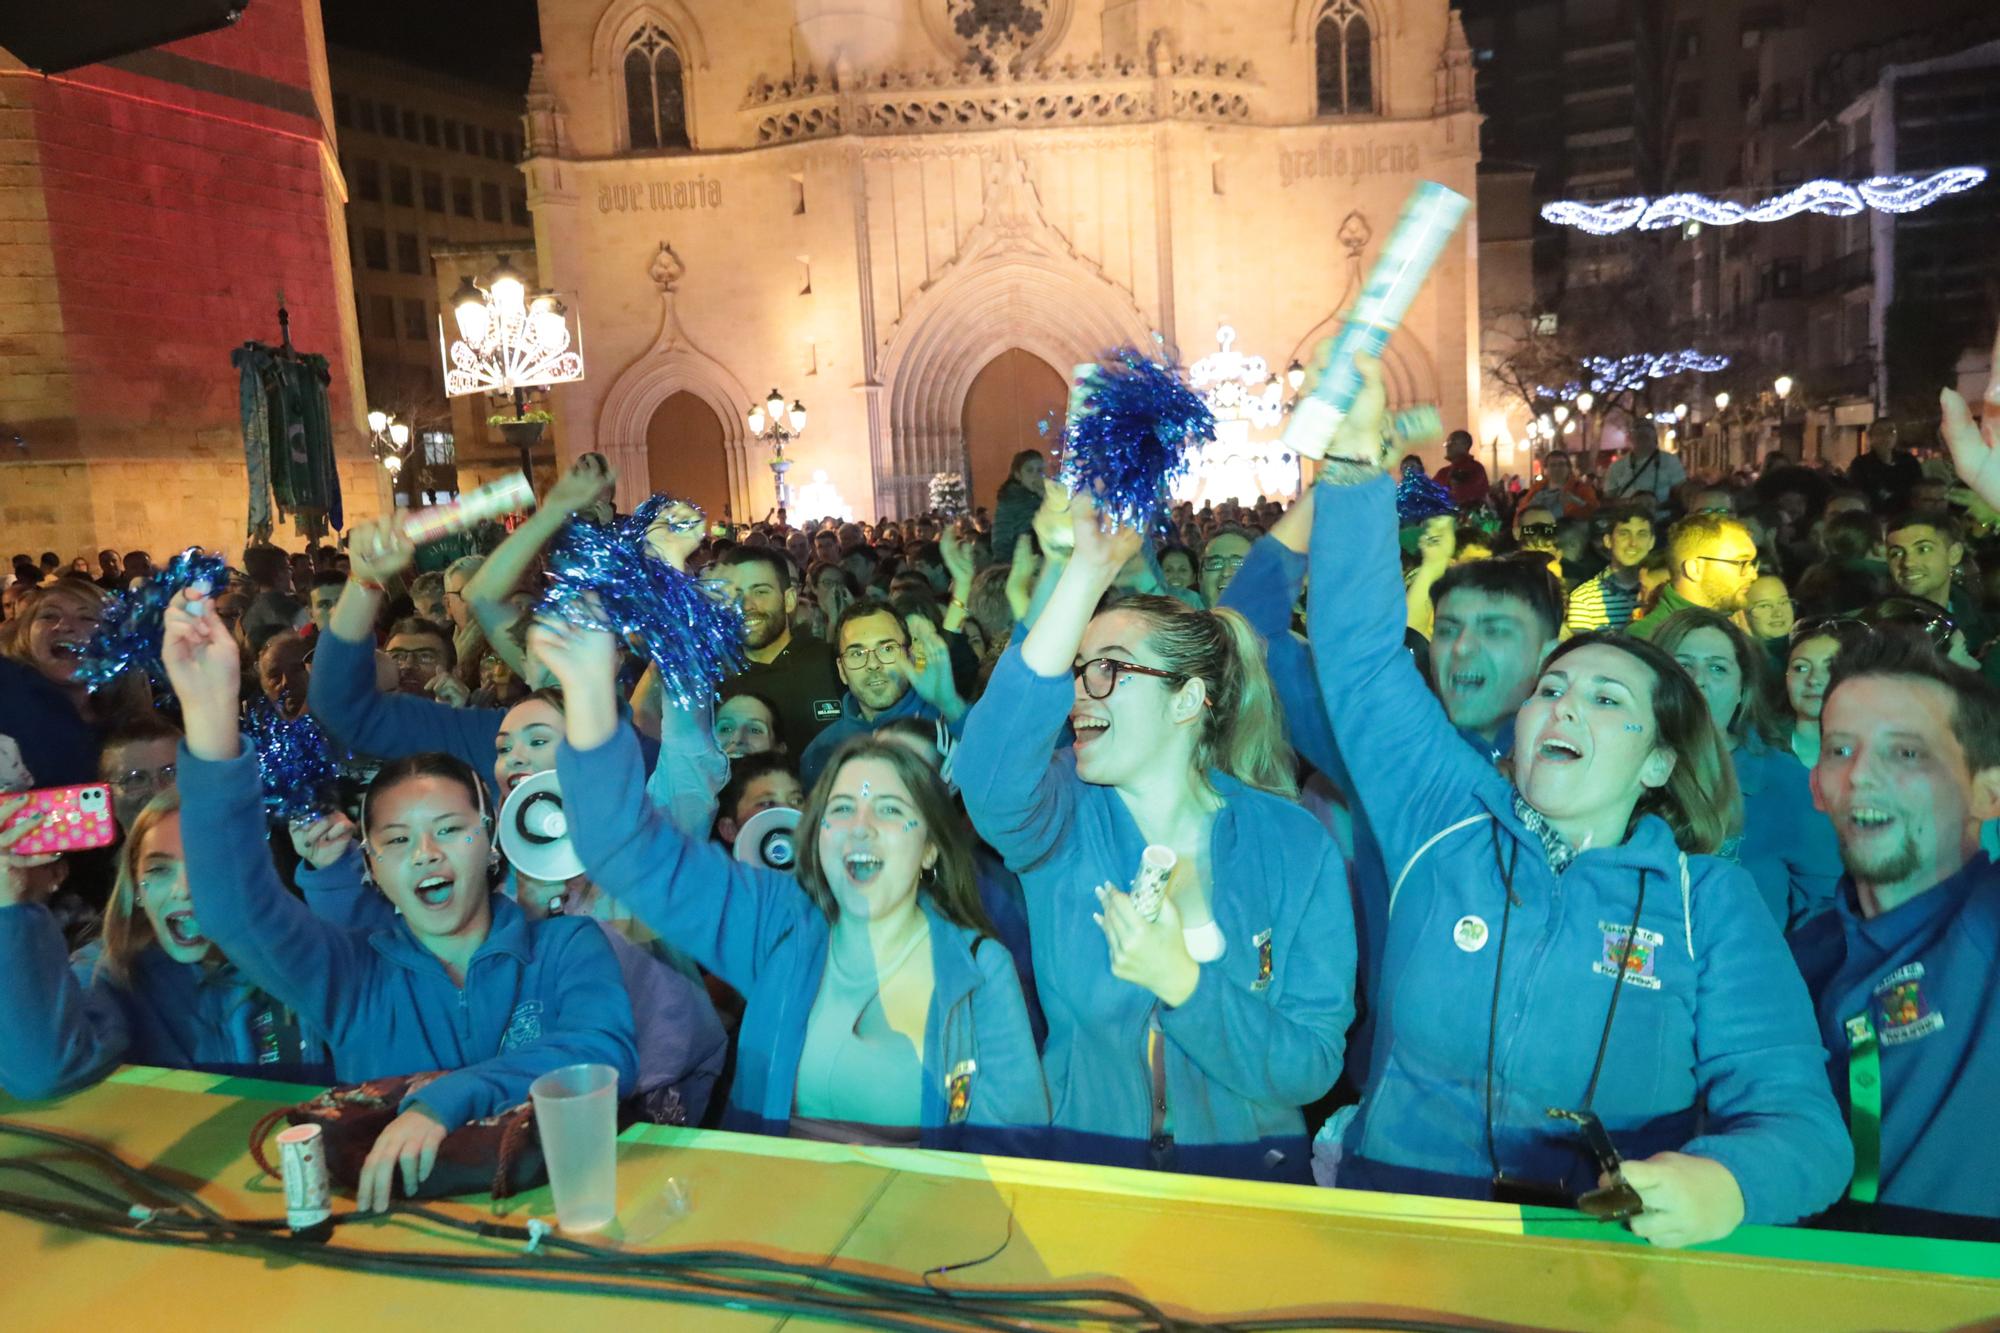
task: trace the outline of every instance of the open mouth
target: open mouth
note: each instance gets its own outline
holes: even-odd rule
[[[173,944],[183,948],[192,947],[206,942],[192,911],[177,911],[168,914],[162,921]]]
[[[1878,807],[1861,806],[1850,810],[1847,821],[1850,828],[1861,834],[1872,834],[1892,826],[1896,821],[1895,815]]]
[[[1543,740],[1537,747],[1536,754],[1539,760],[1547,763],[1564,764],[1581,760],[1583,756],[1581,747],[1565,739],[1552,737]]]
[[[883,860],[879,856],[863,852],[853,852],[844,857],[842,863],[850,882],[858,886],[866,885],[878,877],[883,867]]]
[[[508,774],[504,781],[504,791],[511,794],[514,789],[534,775],[525,769]]]
[[[1449,688],[1457,693],[1466,694],[1476,692],[1485,686],[1487,679],[1482,673],[1468,672],[1451,672],[1447,678]]]
[[[454,883],[450,877],[442,875],[433,875],[420,880],[415,887],[414,892],[419,902],[429,908],[436,909],[445,906],[451,899]]]
[[[86,645],[82,642],[58,641],[50,645],[50,654],[59,660],[72,661],[80,660],[84,654]]]
[[[1075,740],[1074,744],[1076,749],[1080,750],[1097,741],[1111,724],[1110,719],[1086,714],[1073,714],[1070,721]]]

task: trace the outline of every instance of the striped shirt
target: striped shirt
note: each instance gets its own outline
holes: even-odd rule
[[[1640,600],[1640,588],[1636,583],[1629,588],[1615,578],[1610,567],[1579,585],[1569,594],[1564,624],[1566,633],[1575,634],[1604,629],[1622,630],[1634,619]]]

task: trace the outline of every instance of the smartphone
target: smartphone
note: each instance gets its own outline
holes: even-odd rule
[[[30,802],[6,822],[8,827],[35,811],[42,815],[41,825],[9,849],[13,854],[24,855],[71,852],[110,846],[118,837],[109,788],[101,783],[60,788],[38,789],[27,793]]]

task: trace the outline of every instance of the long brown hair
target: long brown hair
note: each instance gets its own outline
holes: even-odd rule
[[[1657,644],[1608,630],[1576,635],[1553,651],[1541,669],[1546,673],[1556,661],[1579,648],[1597,643],[1627,654],[1646,666],[1653,675],[1652,703],[1660,745],[1673,753],[1676,761],[1664,785],[1643,791],[1633,812],[1633,822],[1647,813],[1659,815],[1669,826],[1682,851],[1712,855],[1741,827],[1741,799],[1727,745],[1696,685],[1674,658]]]
[[[1219,770],[1251,786],[1292,800],[1297,795],[1295,759],[1285,731],[1278,698],[1264,662],[1263,647],[1248,621],[1231,609],[1201,611],[1173,598],[1146,593],[1119,598],[1106,609],[1134,612],[1146,622],[1149,646],[1158,653],[1167,669],[1204,683],[1208,698],[1194,756],[1197,771]]]
[[[1788,745],[1775,705],[1776,686],[1765,654],[1730,618],[1707,608],[1689,607],[1667,616],[1659,625],[1650,641],[1671,656],[1688,636],[1699,629],[1712,629],[1722,633],[1729,642],[1742,680],[1742,695],[1735,713],[1724,728],[1730,739],[1740,743],[1754,737],[1768,745],[1781,748]]]
[[[820,860],[817,836],[838,775],[853,759],[875,759],[887,764],[907,788],[938,855],[931,879],[918,885],[947,920],[986,935],[994,934],[978,894],[970,833],[937,772],[905,745],[870,733],[852,737],[837,748],[806,799],[799,826],[796,879],[831,923],[839,920],[839,908]]]
[[[97,966],[100,972],[123,984],[129,982],[131,963],[156,940],[151,921],[138,902],[140,865],[150,833],[169,818],[178,818],[182,804],[177,789],[169,789],[154,796],[135,818],[118,852],[115,886],[103,917],[102,950]]]

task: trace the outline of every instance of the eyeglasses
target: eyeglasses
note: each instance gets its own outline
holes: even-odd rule
[[[1213,573],[1235,572],[1244,562],[1245,556],[1211,557],[1203,559],[1201,567],[1204,572]]]
[[[906,645],[892,641],[886,641],[870,647],[859,645],[849,647],[841,653],[841,661],[851,669],[862,669],[871,658],[884,667],[894,666],[907,652]]]
[[[176,765],[169,764],[156,769],[150,770],[134,769],[115,776],[109,779],[109,785],[122,796],[142,791],[162,791],[174,785],[177,771]]]
[[[1523,538],[1532,538],[1545,539],[1554,538],[1558,532],[1558,524],[1524,524],[1519,529],[1519,535]]]
[[[1697,559],[1726,564],[1736,567],[1740,573],[1757,569],[1760,565],[1760,557],[1754,555],[1747,558],[1731,558],[1701,555]]]
[[[1873,607],[1868,614],[1868,623],[1877,628],[1906,628],[1921,631],[1939,651],[1947,650],[1958,627],[1954,618],[1949,613],[1929,602],[1911,598],[1889,598]]]
[[[429,666],[440,665],[444,659],[443,651],[436,649],[396,649],[392,648],[387,650],[387,655],[400,665],[412,665]]]
[[[1086,695],[1091,698],[1101,700],[1109,697],[1122,676],[1133,674],[1167,680],[1177,687],[1190,678],[1185,674],[1154,668],[1109,657],[1103,657],[1084,662],[1073,668],[1073,676],[1082,681]]]
[[[1784,598],[1769,599],[1747,602],[1746,608],[1750,613],[1786,611],[1796,613],[1798,603],[1788,596]]]

